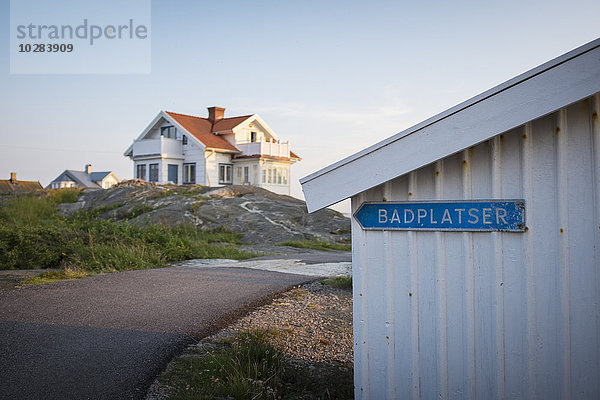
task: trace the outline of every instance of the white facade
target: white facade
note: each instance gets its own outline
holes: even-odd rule
[[[597,40],[343,161],[302,180],[311,211],[337,198],[351,197],[353,213],[366,201],[411,201],[493,199],[525,199],[526,228],[524,233],[492,232],[365,231],[352,219],[353,249],[355,398],[376,399],[478,399],[501,398],[530,399],[600,399],[600,40]],[[331,181],[338,178],[342,193],[331,195]]]
[[[115,175],[111,173],[104,178],[101,183],[101,187],[104,189],[107,189],[115,185],[121,181],[115,176]]]
[[[71,188],[76,187],[76,183],[73,181],[59,181],[57,182],[52,182],[50,185],[51,188],[54,189]]]
[[[241,117],[242,121],[223,131],[210,132],[215,135],[226,145],[221,147],[204,143],[184,124],[179,122],[169,113],[161,112],[124,154],[134,161],[134,177],[158,183],[185,184],[194,184],[212,187],[235,184],[247,184],[259,186],[280,194],[290,194],[290,165],[300,159],[292,153],[288,142],[281,142],[265,122],[256,115]],[[206,141],[213,141],[210,135]]]

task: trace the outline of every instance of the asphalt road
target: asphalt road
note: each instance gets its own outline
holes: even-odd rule
[[[274,295],[291,286],[313,280],[312,277],[238,268],[212,268],[178,267],[153,270],[134,271],[96,276],[76,281],[62,282],[0,292],[0,399],[141,399],[158,373],[162,371],[170,359],[190,343],[217,330],[255,306],[269,301]]]

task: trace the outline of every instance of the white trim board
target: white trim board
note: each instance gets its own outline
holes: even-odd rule
[[[136,142],[143,139],[158,123],[161,119],[164,119],[176,127],[179,131],[188,136],[188,140],[190,139],[200,146],[201,149],[203,150],[207,147],[197,138],[181,125],[165,111],[161,110],[158,114],[152,121],[133,142],[127,149],[123,154],[127,157],[133,157],[127,154],[132,153],[134,144]]]
[[[389,138],[310,175],[300,180],[309,212],[316,211],[436,161],[578,101],[600,92],[600,38],[514,78]]]

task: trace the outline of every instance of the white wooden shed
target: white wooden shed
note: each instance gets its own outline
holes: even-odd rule
[[[419,202],[435,200],[469,201],[479,199],[523,199],[525,203],[525,225],[523,232],[481,231],[364,230],[355,217],[352,222],[354,310],[355,397],[369,399],[489,399],[493,398],[536,399],[600,399],[600,43],[598,39],[525,73],[371,147],[300,180],[311,212],[351,197],[353,214],[366,202]]]

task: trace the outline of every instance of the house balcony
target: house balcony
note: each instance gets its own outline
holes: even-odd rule
[[[134,142],[133,147],[133,158],[149,156],[159,156],[163,158],[182,158],[183,154],[182,141],[177,139],[161,137],[158,139],[145,139]]]
[[[237,143],[236,146],[241,152],[241,156],[248,156],[259,155],[281,157],[290,158],[290,151],[289,142],[269,142],[261,141],[259,142]]]

